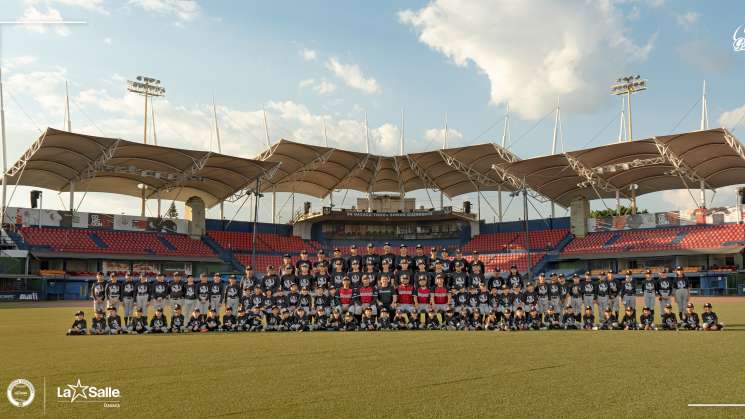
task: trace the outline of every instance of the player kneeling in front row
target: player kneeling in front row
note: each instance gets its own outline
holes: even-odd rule
[[[106,319],[106,330],[107,334],[120,334],[124,333],[122,326],[121,318],[118,314],[116,309],[113,305],[107,308],[108,312]]]
[[[553,305],[548,307],[547,312],[544,316],[543,322],[544,324],[544,328],[550,330],[557,330],[562,329],[562,322],[559,314],[555,312]]]
[[[206,332],[210,332],[219,331],[221,326],[217,311],[214,307],[210,307],[206,318],[204,321],[205,327],[199,331]]]
[[[541,315],[537,310],[537,308],[534,304],[529,310],[526,317],[527,327],[528,330],[539,330],[545,327],[544,326]]]
[[[147,333],[149,329],[148,326],[147,317],[143,313],[141,308],[138,305],[135,309],[133,317],[131,319],[127,329],[127,332],[131,334],[140,334]]]
[[[672,311],[672,305],[668,303],[664,306],[664,311],[661,317],[662,325],[662,330],[678,330],[678,323],[675,315]]]
[[[70,329],[68,330],[67,335],[83,335],[87,334],[87,323],[84,317],[83,311],[77,311],[75,314],[75,319]]]
[[[689,302],[686,307],[686,310],[681,319],[681,327],[686,330],[701,330],[701,326],[700,319],[699,315],[694,311],[694,307],[693,303]]]
[[[359,327],[358,325],[359,330],[368,331],[374,331],[376,328],[375,319],[373,316],[373,312],[372,307],[366,306],[363,310],[360,318]]]
[[[222,323],[220,330],[229,332],[238,330],[236,328],[237,321],[232,308],[230,305],[226,305],[225,312],[223,316]]]
[[[290,320],[288,330],[293,331],[301,332],[309,330],[308,323],[308,318],[306,314],[304,306],[297,307]]]
[[[613,311],[609,307],[604,310],[604,317],[601,323],[600,328],[602,330],[619,330],[622,328],[618,322],[618,320]]]
[[[180,304],[177,303],[173,305],[173,311],[170,324],[169,332],[174,333],[180,333],[185,332],[186,326],[184,316],[182,312],[182,308]]]
[[[562,319],[563,326],[565,330],[580,330],[580,323],[578,319],[578,315],[574,311],[573,304],[571,304],[566,306]]]
[[[702,327],[704,331],[719,331],[723,329],[724,325],[719,322],[717,314],[712,310],[712,306],[709,302],[704,305],[704,312],[701,317],[702,317],[703,326]]]
[[[624,315],[621,321],[621,327],[625,330],[634,330],[638,329],[638,325],[636,319],[636,314],[632,305],[626,305]]]
[[[654,314],[649,306],[644,306],[642,314],[639,319],[639,323],[638,328],[641,330],[656,330],[656,326],[654,322]]]
[[[379,315],[376,321],[376,329],[379,331],[388,331],[392,330],[392,325],[390,315],[388,310],[380,310]]]
[[[106,320],[103,315],[104,314],[102,309],[97,309],[91,323],[91,328],[89,333],[92,335],[100,335],[107,334]]]
[[[165,333],[169,330],[167,320],[163,312],[163,307],[158,307],[153,318],[151,319],[148,333]]]
[[[593,309],[591,305],[586,305],[582,321],[583,322],[582,326],[584,330],[597,330],[595,323],[595,317],[593,313]]]
[[[206,326],[204,322],[204,315],[202,315],[200,310],[197,306],[193,311],[186,326],[186,332],[200,332],[204,329],[206,332]]]

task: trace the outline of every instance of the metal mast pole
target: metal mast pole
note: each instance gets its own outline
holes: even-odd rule
[[[510,131],[509,103],[507,101],[506,106],[506,110],[504,120],[503,135],[501,141],[501,147],[505,149],[509,141],[511,144]],[[502,187],[501,183],[498,188],[497,199],[498,197],[498,219],[500,223],[503,221],[503,208]]]
[[[152,126],[153,144],[157,145],[158,144],[157,139],[157,135],[156,122],[154,104],[154,99],[151,95],[150,101]]]
[[[400,146],[400,156],[404,156],[404,133],[405,127],[404,110],[402,107],[401,112],[401,123]],[[405,194],[403,187],[401,187],[399,193],[400,193],[399,204],[399,209],[403,212],[404,208],[405,208],[404,204]]]
[[[557,95],[557,103],[555,113],[555,123],[553,131],[552,144],[551,154],[553,155],[556,154],[557,137],[558,133],[560,117],[560,105],[559,98]],[[551,219],[555,219],[555,205],[553,201],[551,201],[550,210],[551,208]]]
[[[325,116],[322,120],[323,128],[324,142],[324,146],[328,148],[327,128],[326,130]],[[334,207],[333,198],[333,188],[329,193],[329,199],[330,207],[332,208]]]
[[[364,123],[366,143],[366,153],[368,154],[370,153],[370,149],[369,132],[367,114],[365,110],[364,117]],[[368,205],[368,212],[372,212],[372,195],[371,191],[372,189],[372,185],[368,185],[367,201]]]
[[[69,93],[68,82],[66,79],[65,86],[66,94],[66,98],[65,111],[66,115],[67,131],[71,133],[71,120],[69,104]]]
[[[222,154],[221,145],[221,140],[219,127],[214,94],[213,95],[213,112],[215,127],[216,138],[217,140],[218,153]],[[224,203],[222,200],[220,203],[220,219],[224,221]]]
[[[147,144],[147,130],[148,120],[147,122],[148,116],[147,114],[148,110],[148,94],[144,92],[144,131],[143,138],[144,144]]]
[[[263,113],[265,132],[267,149],[271,146],[270,143],[270,137],[268,125],[266,112],[263,107]],[[272,223],[276,223],[276,188],[272,187]],[[258,194],[258,189],[257,192]]]
[[[260,175],[256,180],[256,189],[254,193],[255,200],[254,203],[253,226],[252,239],[252,266],[256,266],[256,251],[257,229],[257,224],[260,192],[259,194],[260,186]]]
[[[7,188],[7,181],[6,177],[7,167],[7,155],[5,119],[3,87],[2,76],[2,63],[0,60],[0,133],[2,136],[2,153],[3,157],[2,164],[2,210],[0,216],[0,225],[5,221],[4,218],[7,202],[6,198]]]
[[[530,248],[529,234],[528,211],[528,202],[527,189],[523,188],[522,192],[523,196],[523,212],[524,220],[525,242],[525,247],[527,251],[527,269],[528,281],[532,281],[532,260]]]
[[[708,113],[708,105],[706,87],[706,80],[703,81],[702,96],[702,102],[701,117],[700,130],[705,130],[709,128]]]

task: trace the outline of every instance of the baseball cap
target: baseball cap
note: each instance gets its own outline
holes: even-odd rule
[[[232,311],[232,307],[228,306],[225,308],[225,311]]]
[[[302,249],[300,253],[302,254],[306,254],[308,253],[306,249]]]
[[[334,252],[341,252],[340,248],[336,247],[338,248],[334,248]]]
[[[689,308],[693,308],[694,306],[694,304],[690,302],[687,304],[688,309]]]
[[[245,270],[253,270],[252,266],[250,265],[246,265],[245,268]]]
[[[651,274],[652,272],[652,270],[650,269],[646,269],[645,272],[647,274]]]
[[[683,270],[682,266],[678,265],[679,266],[676,266],[675,270]]]
[[[194,308],[193,312],[201,312],[199,308]]]
[[[665,308],[672,308],[672,305],[669,303],[665,305]]]
[[[99,314],[104,314],[104,311],[100,309],[99,309],[94,313]]]
[[[408,247],[404,244],[400,244],[399,248],[400,247],[401,248],[405,248]]]
[[[175,304],[174,307],[175,310],[178,310],[182,308],[180,304]]]
[[[385,241],[384,246],[390,246],[390,242],[386,242]]]
[[[433,246],[429,249],[432,251],[436,251],[436,247],[434,246]]]
[[[238,309],[238,313],[245,313],[245,311],[243,307],[241,307]],[[257,308],[259,307],[257,306],[256,306]]]
[[[592,307],[588,305],[586,307],[585,305],[585,310],[592,310]]]
[[[156,312],[163,312],[163,308],[161,307],[160,307],[156,309]]]
[[[471,254],[475,255],[479,254],[479,252],[475,250],[471,252],[473,253]]]
[[[371,243],[368,243],[367,246],[367,248],[372,248],[375,246]]]
[[[607,312],[611,312],[611,309],[609,308],[607,308],[603,311]]]
[[[704,304],[705,309],[706,308],[710,308],[712,307],[711,303],[708,302]]]
[[[357,246],[353,244],[353,245],[350,246],[350,249],[356,249],[357,247]]]
[[[417,244],[416,247],[416,249],[421,249],[423,248],[421,244]]]
[[[283,255],[283,258],[290,258],[290,255],[286,253]]]
[[[81,310],[77,311],[75,314],[76,316],[83,315],[84,315],[84,312]]]
[[[317,252],[317,254],[325,254],[324,250],[323,249],[319,249]]]
[[[274,266],[270,264],[270,265],[267,266],[267,270],[274,270]]]
[[[647,306],[646,306],[642,308],[644,309],[642,310],[647,311],[651,311],[651,308]]]

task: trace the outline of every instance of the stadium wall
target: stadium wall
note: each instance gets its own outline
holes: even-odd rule
[[[486,234],[504,232],[522,232],[525,228],[523,221],[509,221],[511,222],[491,223],[481,222],[479,226],[479,234]],[[559,217],[557,218],[553,218],[528,220],[528,227],[530,231],[537,231],[541,230],[570,228],[570,217]]]

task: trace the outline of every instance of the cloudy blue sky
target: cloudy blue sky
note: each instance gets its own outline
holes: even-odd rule
[[[447,113],[451,147],[501,140],[506,102],[511,105],[511,149],[524,158],[549,154],[555,102],[560,97],[565,150],[617,141],[620,100],[608,94],[610,83],[618,77],[637,72],[649,80],[649,90],[634,97],[634,138],[699,128],[701,81],[708,80],[710,126],[727,126],[741,139],[745,138],[745,80],[742,75],[745,53],[733,50],[733,32],[745,22],[745,2],[642,1],[552,1],[266,2],[159,0],[4,0],[2,19],[84,20],[88,24],[72,26],[3,26],[2,31],[2,64],[5,78],[9,162],[14,162],[46,126],[63,128],[65,80],[71,84],[72,130],[136,140],[142,139],[142,98],[126,93],[125,80],[142,74],[162,79],[168,96],[156,102],[159,144],[202,149],[216,149],[211,119],[212,95],[216,96],[224,152],[252,158],[265,147],[262,107],[266,109],[271,140],[285,138],[322,145],[322,121],[326,121],[330,146],[360,150],[365,147],[363,117],[367,112],[373,153],[397,154],[401,127],[401,108],[405,110],[405,150],[420,151],[441,147],[443,119]],[[88,193],[79,210],[138,213],[139,202],[130,198]],[[639,206],[653,210],[694,207],[687,192],[674,191],[642,197]],[[45,193],[45,207],[59,209],[68,203],[67,194]],[[10,204],[28,206],[28,188],[18,187]],[[735,199],[731,188],[717,193],[714,205],[732,204]],[[546,207],[537,204],[530,217],[548,214]],[[508,210],[508,220],[520,217],[517,203]],[[466,195],[452,199],[455,207],[476,196]],[[492,220],[492,210],[484,203],[481,216]],[[269,205],[262,206],[261,219],[269,220]],[[288,203],[282,207],[280,221],[288,219]],[[349,207],[358,194],[350,192],[344,204]],[[228,205],[225,216],[232,217],[238,207]],[[287,201],[287,194],[279,194],[279,207]],[[236,219],[247,219],[248,213],[241,210]],[[424,193],[415,195],[430,206]],[[154,201],[147,212],[155,213]],[[485,197],[494,202],[494,192]]]

